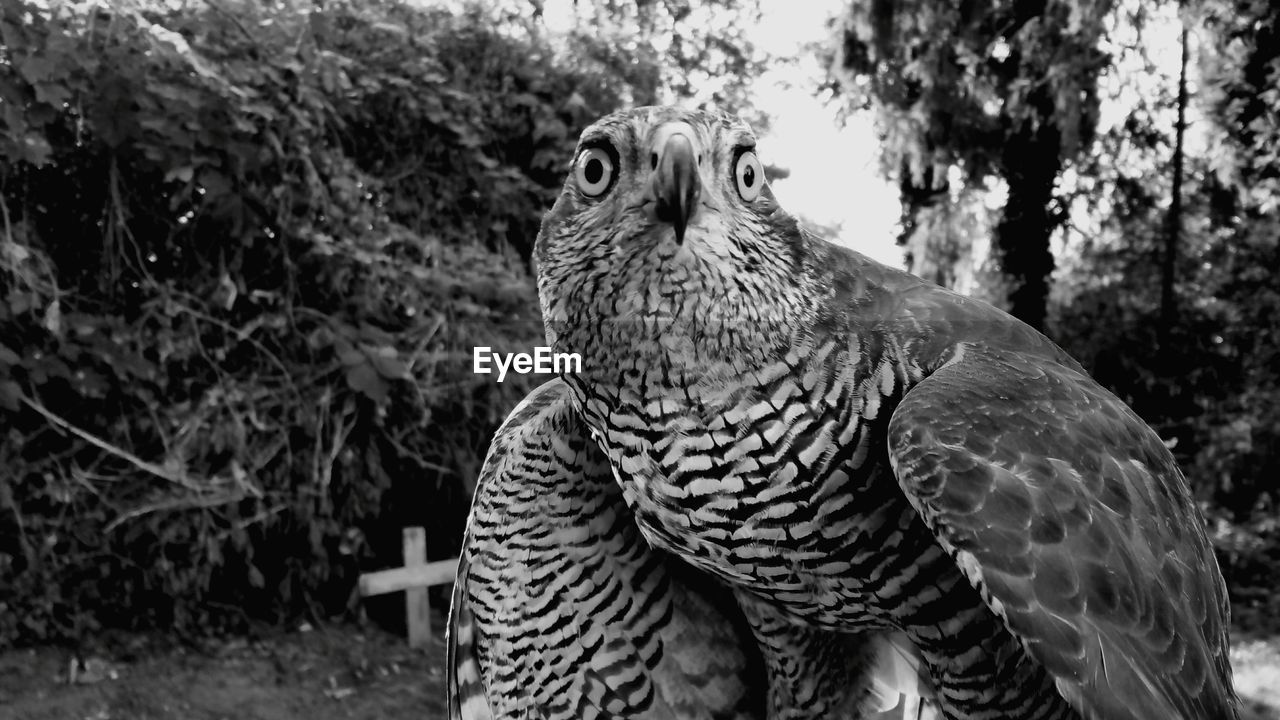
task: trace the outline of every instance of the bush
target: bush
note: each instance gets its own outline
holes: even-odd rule
[[[415,9],[393,2],[327,2],[323,14],[254,3],[215,3],[184,11],[120,3],[109,8],[5,2],[0,19],[4,61],[0,66],[0,428],[0,645],[77,636],[100,625],[214,629],[239,627],[249,620],[331,616],[352,607],[355,578],[363,568],[397,563],[401,525],[426,525],[434,556],[454,555],[474,476],[490,433],[526,387],[470,375],[470,346],[527,347],[541,340],[536,295],[525,266],[540,214],[555,195],[574,139],[586,121],[612,109],[631,88],[553,52],[537,34],[502,25],[478,10]]]
[[[1155,240],[1158,221],[1140,216],[1124,237],[1124,245],[1100,244],[1083,255],[1085,272],[1069,273],[1059,280],[1054,310],[1056,338],[1101,382],[1130,404],[1169,444],[1197,497],[1208,510],[1211,533],[1233,605],[1233,616],[1242,627],[1273,630],[1280,627],[1280,602],[1275,599],[1275,578],[1280,576],[1280,536],[1275,519],[1280,491],[1280,355],[1280,293],[1274,288],[1274,268],[1280,267],[1280,246],[1273,222],[1258,222],[1191,236],[1179,272],[1179,317],[1166,339],[1159,335],[1158,267],[1140,235],[1144,230]]]

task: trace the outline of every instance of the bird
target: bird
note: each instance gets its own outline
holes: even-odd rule
[[[876,720],[917,720],[935,707],[917,658],[903,635],[835,633],[794,623],[759,598],[739,593],[644,542],[603,454],[572,407],[565,383],[554,379],[534,390],[514,409],[496,433],[479,476],[452,596],[446,643],[446,697],[450,720],[486,720],[535,717],[550,720],[630,719],[697,720],[815,720],[831,717]]]
[[[544,330],[552,351],[579,353],[581,368],[561,375],[573,407],[602,451],[644,540],[768,604],[795,624],[841,632],[899,632],[909,640],[934,686],[940,715],[952,719],[1216,720],[1239,717],[1228,656],[1229,610],[1225,584],[1187,480],[1157,433],[1050,339],[1005,312],[813,236],[779,204],[767,182],[752,128],[732,114],[662,105],[610,113],[582,131],[562,190],[543,219],[534,253]]]

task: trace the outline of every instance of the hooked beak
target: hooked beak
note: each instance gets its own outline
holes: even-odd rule
[[[682,245],[686,229],[696,213],[701,193],[701,185],[698,169],[698,156],[690,132],[678,127],[673,131],[658,138],[651,151],[656,161],[651,178],[651,190],[654,200],[654,215],[658,221],[669,223],[674,227],[677,243]]]

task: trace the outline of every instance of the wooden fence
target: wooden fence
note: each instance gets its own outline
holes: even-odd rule
[[[457,573],[458,559],[427,563],[426,558],[425,528],[411,527],[403,530],[404,558],[405,566],[397,568],[362,574],[359,579],[359,592],[364,598],[403,590],[406,595],[407,630],[409,646],[414,647],[423,647],[431,637],[430,610],[428,587],[453,583]]]

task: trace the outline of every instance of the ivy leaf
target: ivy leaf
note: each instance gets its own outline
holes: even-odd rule
[[[314,350],[319,350],[331,346],[335,344],[335,337],[333,331],[326,326],[320,326],[307,335],[307,346]]]
[[[188,164],[184,166],[173,168],[166,172],[164,178],[164,182],[170,182],[176,180],[185,184],[190,182],[193,176],[194,168]]]
[[[59,338],[63,338],[63,328],[62,315],[60,302],[56,299],[47,306],[43,315],[43,324],[47,331]]]
[[[19,385],[15,382],[11,380],[0,380],[0,408],[12,411],[17,411],[19,407],[21,392]]]
[[[34,90],[38,101],[56,107],[60,107],[72,97],[72,91],[64,82],[42,82],[34,84]]]
[[[19,158],[37,167],[42,167],[47,164],[52,153],[52,148],[43,134],[35,132],[29,132],[23,138],[19,146]]]
[[[382,346],[367,352],[370,361],[380,376],[389,380],[398,380],[405,379],[408,375],[407,365],[398,357],[398,353],[394,347]]]
[[[338,336],[335,340],[334,344],[340,361],[343,365],[349,368],[354,367],[367,362],[366,356],[348,340],[344,337]]]
[[[53,76],[56,64],[47,58],[32,56],[28,56],[18,63],[18,69],[23,78],[33,85],[38,86],[45,80]]]
[[[359,392],[375,402],[381,404],[387,400],[390,388],[389,383],[383,379],[369,362],[349,367],[346,373],[346,380],[349,387],[353,390]]]
[[[212,201],[225,195],[231,191],[231,183],[229,178],[221,172],[211,169],[204,169],[199,173],[198,182],[206,190],[206,201]]]
[[[557,140],[565,137],[568,132],[568,128],[562,121],[557,118],[551,118],[539,120],[535,125],[532,135],[533,143],[538,143],[546,139]]]

